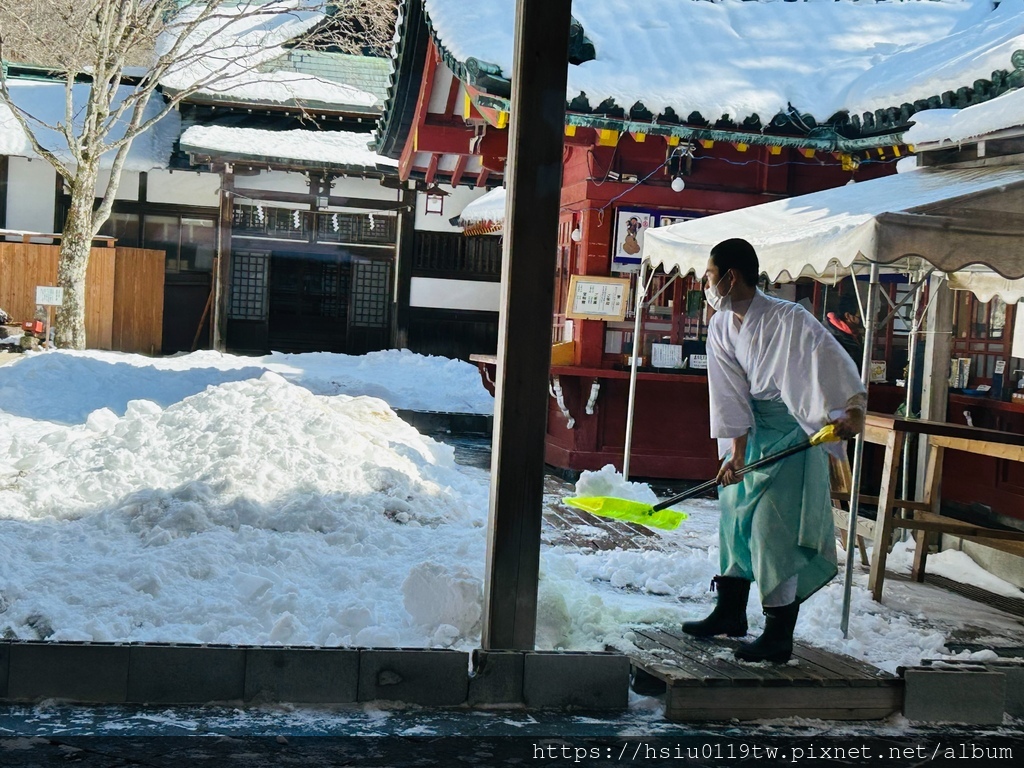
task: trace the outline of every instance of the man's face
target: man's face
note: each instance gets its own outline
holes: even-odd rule
[[[720,279],[719,271],[712,259],[709,259],[707,263],[706,270],[703,279],[703,286],[716,286]]]
[[[703,287],[713,287],[719,295],[724,296],[728,295],[732,290],[735,273],[727,269],[723,275],[714,263],[712,259],[709,259],[706,268],[705,274],[702,283]]]

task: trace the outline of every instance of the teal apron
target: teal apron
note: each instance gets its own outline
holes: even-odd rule
[[[828,458],[824,446],[817,446],[745,475],[739,483],[719,489],[720,508],[720,574],[756,581],[762,599],[790,577],[798,576],[797,599],[801,602],[829,582],[838,573],[829,482]],[[806,440],[807,435],[781,401],[756,401],[752,402],[755,425],[747,441],[746,464]]]

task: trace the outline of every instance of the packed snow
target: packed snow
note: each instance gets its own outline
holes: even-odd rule
[[[575,0],[572,13],[596,48],[596,60],[569,67],[567,95],[570,99],[584,92],[594,107],[609,97],[625,109],[639,101],[656,114],[670,106],[684,116],[695,110],[713,121],[724,114],[736,119],[758,113],[764,122],[791,107],[823,121],[842,109],[858,113],[912,102],[991,77],[994,70],[1012,70],[1011,54],[1024,46],[1024,1],[1004,0],[994,10],[992,0],[906,0],[879,2],[816,0],[796,3],[735,0],[650,0],[637,4],[626,0]],[[498,65],[507,77],[512,69],[515,2],[507,0],[473,4],[470,12],[463,0],[425,0],[429,19],[442,45],[459,61],[475,58]]]
[[[368,145],[374,140],[372,134],[349,131],[271,130],[222,126],[191,126],[181,135],[181,145],[187,151],[206,151],[212,153],[232,153],[246,156],[269,157],[341,165],[374,168],[380,165],[397,166],[397,161],[375,153]]]
[[[453,448],[420,434],[396,415],[394,408],[487,412],[477,370],[462,362],[389,351],[355,358],[325,353],[248,358],[209,352],[159,359],[117,353],[48,351],[26,353],[0,370],[0,633],[10,637],[67,640],[476,648],[480,642],[489,487],[488,472],[456,463]],[[681,528],[602,551],[545,533],[541,562],[537,647],[588,650],[632,647],[632,626],[677,624],[709,610],[708,584],[717,570],[717,505],[700,499],[684,506],[690,517]],[[851,654],[887,669],[944,654],[947,632],[974,623],[993,635],[1020,636],[1020,623],[924,584],[909,597],[905,585],[889,580],[885,605],[872,602],[861,573],[854,587],[850,638],[838,630],[843,588],[837,580],[811,598],[802,611],[796,634],[806,642]],[[581,476],[574,492],[654,500],[654,491],[607,468]],[[956,552],[931,557],[930,568],[991,587],[993,578]],[[748,607],[754,632],[763,626],[755,597]],[[899,548],[889,562],[909,567],[909,553]]]

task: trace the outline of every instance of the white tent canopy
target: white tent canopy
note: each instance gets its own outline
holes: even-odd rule
[[[647,231],[642,254],[651,265],[702,276],[712,246],[730,237],[742,237],[754,244],[762,269],[773,282],[807,275],[825,280],[842,278],[855,263],[872,262],[904,270],[913,266],[932,266],[949,274],[969,267],[999,274],[1003,280],[982,280],[988,294],[999,293],[1006,301],[1016,301],[1024,292],[1024,283],[1015,282],[1024,276],[1024,193],[1024,166],[948,170],[923,169],[733,211]],[[976,276],[960,282],[960,287],[969,287]]]

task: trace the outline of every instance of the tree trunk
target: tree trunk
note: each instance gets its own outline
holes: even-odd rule
[[[55,338],[57,347],[80,350],[86,348],[85,312],[85,282],[93,235],[93,207],[98,168],[80,168],[72,185],[71,204],[64,226],[58,265],[58,286],[63,288],[63,302],[56,313]]]

